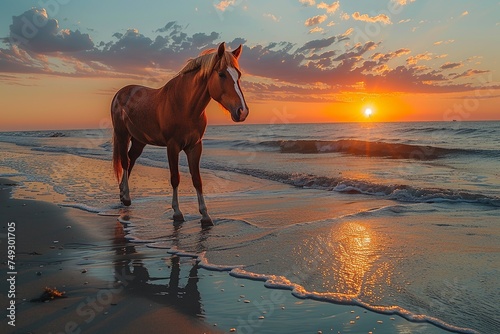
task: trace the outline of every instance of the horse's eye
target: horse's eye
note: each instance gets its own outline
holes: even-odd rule
[[[219,77],[223,78],[227,77],[226,76],[225,72],[221,71],[219,72],[218,73]]]

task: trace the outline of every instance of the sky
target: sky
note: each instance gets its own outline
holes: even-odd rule
[[[245,122],[270,124],[281,123],[411,121],[472,121],[500,119],[500,0],[383,0],[377,1],[355,0],[324,1],[312,0],[190,0],[181,1],[151,0],[145,1],[7,0],[0,3],[0,131],[19,130],[93,128],[109,126],[110,104],[116,91],[127,84],[139,84],[157,88],[162,86],[182,68],[188,59],[196,57],[203,50],[216,47],[224,41],[229,49],[244,45],[239,63],[242,73],[241,86],[251,113]],[[212,102],[207,109],[209,124],[230,124],[230,116]]]

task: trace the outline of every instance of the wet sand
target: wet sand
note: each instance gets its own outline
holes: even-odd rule
[[[144,244],[127,241],[126,224],[119,223],[116,216],[102,216],[41,201],[12,199],[9,195],[16,182],[0,178],[0,217],[5,231],[8,222],[16,222],[15,290],[16,294],[15,327],[8,325],[8,318],[0,323],[0,333],[171,333],[180,334],[203,333],[296,333],[333,332],[414,332],[439,333],[444,332],[429,324],[412,323],[396,316],[377,314],[353,305],[342,305],[294,297],[289,289],[266,289],[261,278],[254,280],[241,278],[238,271],[232,272],[202,269],[198,264],[199,259],[188,256],[177,256],[174,249],[151,248]],[[63,292],[65,297],[44,302],[32,301],[42,295],[45,287],[55,288]],[[2,280],[1,306],[11,302],[3,291],[9,291],[6,281]],[[4,232],[0,244],[4,244],[8,234]]]
[[[197,289],[190,290],[189,282],[193,284],[198,280],[194,271],[189,272],[195,277],[188,279],[186,286],[178,286],[180,269],[190,265],[176,257],[169,257],[162,274],[168,282],[168,290],[175,295],[171,298],[163,297],[161,291],[154,291],[155,286],[146,283],[152,278],[140,262],[145,255],[137,253],[124,237],[122,225],[113,217],[104,217],[39,201],[10,199],[10,192],[15,182],[0,178],[0,215],[2,222],[2,271],[6,273],[7,222],[15,222],[15,237],[16,243],[15,266],[15,326],[10,326],[5,318],[0,322],[0,332],[5,333],[202,333],[217,333],[216,328],[206,325],[198,315],[201,311]],[[65,297],[43,302],[30,301],[41,296],[45,287],[55,288],[65,293]],[[7,292],[10,286],[3,277],[0,300],[3,308],[10,303]],[[152,250],[148,256],[160,258],[165,257],[165,251]],[[156,289],[160,290],[166,286],[158,285]]]

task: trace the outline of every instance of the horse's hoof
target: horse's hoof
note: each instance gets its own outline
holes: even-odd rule
[[[207,227],[214,226],[214,224],[211,218],[209,217],[204,217],[201,219],[201,223],[202,227]]]
[[[174,223],[180,223],[185,221],[184,217],[182,213],[174,213],[173,217]]]
[[[131,204],[131,200],[129,199],[121,199],[122,204],[125,206],[130,206]]]

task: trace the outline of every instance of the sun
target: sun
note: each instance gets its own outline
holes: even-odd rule
[[[364,111],[364,113],[365,117],[370,118],[372,116],[373,112],[374,111],[370,108],[366,108]]]

